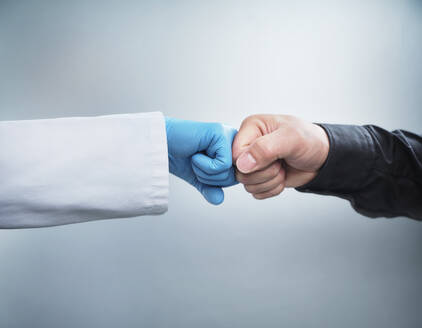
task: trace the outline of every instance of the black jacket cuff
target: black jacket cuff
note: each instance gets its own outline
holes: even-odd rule
[[[374,166],[375,158],[375,154],[371,136],[367,130],[361,126],[349,125],[319,124],[326,132],[328,136],[330,144],[330,148],[329,153],[325,162],[314,179],[308,183],[295,189],[302,192],[309,192],[325,194],[340,193],[349,193],[363,188],[368,180],[369,174]]]

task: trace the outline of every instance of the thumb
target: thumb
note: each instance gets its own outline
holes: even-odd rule
[[[260,129],[259,124],[255,122],[252,118],[248,118],[243,121],[241,126],[233,141],[232,148],[233,163],[235,163],[241,154],[258,138],[262,136],[262,133]]]
[[[203,196],[208,202],[214,205],[218,205],[224,202],[224,192],[221,187],[207,185],[207,184],[202,183],[195,178],[192,184]]]
[[[224,191],[219,187],[215,187],[207,185],[204,184],[202,189],[201,192],[205,199],[210,203],[214,205],[218,205],[222,203],[224,200]]]
[[[284,158],[289,155],[291,149],[291,145],[284,134],[283,129],[278,129],[271,133],[258,138],[248,147],[244,151],[238,158],[236,162],[236,166],[239,171],[246,174],[262,169],[268,166],[276,160]]]

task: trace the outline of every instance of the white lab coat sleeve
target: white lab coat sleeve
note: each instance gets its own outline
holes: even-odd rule
[[[50,226],[104,219],[131,217],[164,213],[167,209],[168,193],[168,161],[165,123],[163,115],[157,112],[147,113],[115,115],[93,117],[67,118],[0,122],[0,228],[18,228]]]

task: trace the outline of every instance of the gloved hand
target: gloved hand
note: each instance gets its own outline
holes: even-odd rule
[[[169,172],[186,181],[198,189],[208,202],[215,205],[222,203],[224,199],[224,193],[221,187],[227,187],[237,184],[232,163],[232,143],[237,132],[236,130],[227,126],[217,123],[207,123],[183,120],[165,117],[167,137],[169,162]]]

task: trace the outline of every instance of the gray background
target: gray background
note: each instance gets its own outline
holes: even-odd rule
[[[420,1],[336,1],[326,2],[280,1],[115,1],[111,2],[63,1],[0,1],[0,120],[9,120],[120,113],[159,110],[170,116],[209,121],[221,121],[238,127],[242,119],[251,113],[290,113],[312,121],[361,124],[374,123],[389,129],[400,128],[421,132],[422,112],[422,5]],[[226,190],[226,202],[217,208],[207,204],[192,187],[172,177],[169,212],[163,216],[95,222],[52,228],[0,232],[0,327],[421,327],[422,323],[422,224],[404,218],[372,220],[355,214],[347,202],[333,198],[287,191],[276,199],[256,201],[239,186]]]

